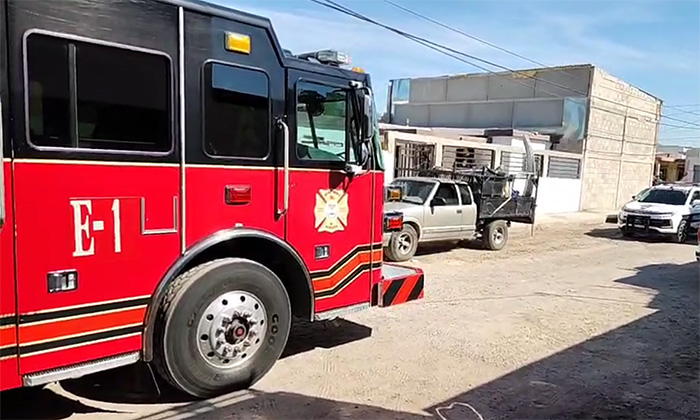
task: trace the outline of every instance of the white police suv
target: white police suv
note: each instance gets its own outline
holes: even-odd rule
[[[672,237],[674,241],[682,243],[687,240],[689,232],[696,231],[691,226],[691,211],[694,201],[700,200],[700,184],[669,184],[655,186],[644,191],[621,209],[618,216],[618,225],[624,236],[641,235],[666,235]]]

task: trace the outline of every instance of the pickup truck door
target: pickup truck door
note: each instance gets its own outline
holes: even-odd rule
[[[460,204],[457,190],[455,184],[451,183],[441,183],[436,190],[433,196],[426,205],[425,218],[425,222],[423,230],[423,240],[440,240],[457,239],[461,237],[462,223],[462,207]],[[444,200],[444,204],[439,204],[434,201],[440,198]]]
[[[459,183],[461,184],[457,184],[460,196],[462,211],[461,217],[462,223],[462,235],[466,237],[473,235],[476,229],[477,213],[476,203],[474,203],[473,196],[468,185]]]

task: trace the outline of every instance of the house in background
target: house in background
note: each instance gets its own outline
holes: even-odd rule
[[[691,182],[700,183],[700,148],[696,148],[679,146],[663,146],[659,145],[656,154],[655,172],[656,176],[660,181],[669,183],[678,182]]]
[[[561,67],[531,69],[512,72],[484,73],[391,80],[389,88],[386,113],[382,119],[391,125],[448,129],[497,129],[510,128],[548,136],[552,151],[573,153],[583,156],[579,173],[582,179],[580,194],[580,206],[582,210],[608,210],[620,208],[635,193],[651,184],[654,176],[655,151],[662,105],[661,100],[592,65],[574,65]]]

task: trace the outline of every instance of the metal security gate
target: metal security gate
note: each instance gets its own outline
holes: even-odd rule
[[[494,150],[452,146],[444,146],[443,149],[442,162],[442,166],[446,168],[457,169],[468,169],[486,167],[493,167]]]
[[[415,176],[422,170],[430,169],[434,166],[435,154],[435,145],[431,144],[424,144],[415,142],[397,141],[396,145],[395,160],[395,177],[411,176]]]

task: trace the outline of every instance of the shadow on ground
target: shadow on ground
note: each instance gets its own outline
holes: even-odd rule
[[[29,420],[57,420],[67,418],[74,414],[108,413],[113,411],[96,408],[86,405],[78,401],[62,397],[50,390],[42,388],[30,388],[28,389],[19,389],[7,391],[0,393],[0,418],[10,420],[16,419]]]
[[[167,384],[146,364],[140,363],[72,380],[63,381],[60,386],[76,396],[95,401],[122,404],[156,404],[191,403],[193,398],[176,391]],[[36,388],[14,390],[0,394],[0,419],[60,419],[68,417],[73,414],[107,412],[60,396],[48,389]],[[332,348],[370,337],[372,332],[369,327],[342,319],[338,319],[331,321],[313,322],[294,320],[288,343],[281,358],[289,357],[318,348]]]
[[[588,237],[625,241],[635,241],[647,243],[673,243],[671,236],[657,235],[634,235],[627,237],[623,236],[620,230],[616,227],[609,228],[604,228],[594,229],[586,233]],[[688,238],[685,244],[698,246],[696,231],[688,232]]]
[[[648,307],[657,310],[653,314],[536,362],[428,409],[432,412],[451,403],[468,403],[479,411],[484,418],[513,419],[540,419],[563,418],[586,419],[700,419],[698,395],[700,359],[699,316],[699,290],[700,276],[697,262],[682,265],[664,264],[639,267],[635,275],[617,281],[647,289],[657,294]]]
[[[256,391],[244,391],[205,401],[190,402],[176,406],[155,406],[138,418],[143,420],[180,419],[298,419],[303,418],[370,419],[424,419],[430,416],[447,420],[508,419],[546,419],[559,418],[582,419],[621,419],[700,418],[698,386],[700,336],[698,329],[700,304],[699,287],[700,279],[697,262],[680,265],[669,264],[651,265],[638,268],[635,274],[617,282],[642,288],[656,294],[649,306],[654,312],[638,320],[538,361],[450,399],[425,408],[425,414],[401,412],[368,405],[324,399],[289,393],[263,393]],[[79,412],[86,407],[65,401],[60,403]],[[59,410],[54,415],[41,418],[56,419],[71,410]],[[32,401],[32,404],[52,404],[51,401]],[[315,345],[301,346],[301,351]],[[326,331],[315,338],[321,340]],[[91,382],[87,377],[80,381]]]
[[[416,251],[416,256],[420,256],[448,252],[457,249],[463,248],[475,250],[486,250],[481,240],[473,240],[452,241],[440,242],[431,242],[420,244],[419,245]]]

